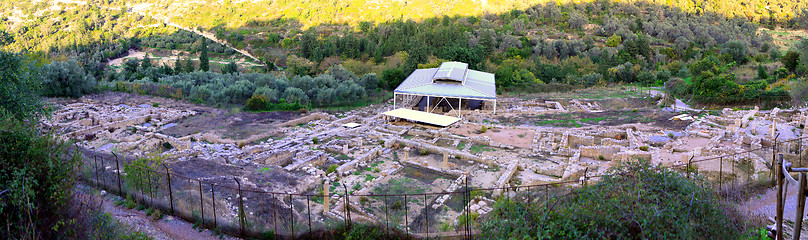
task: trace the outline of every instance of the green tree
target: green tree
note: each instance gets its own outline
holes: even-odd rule
[[[792,51],[788,51],[784,56],[782,56],[780,60],[789,71],[794,71],[799,63],[800,61],[800,54],[796,52]]]
[[[223,67],[221,71],[222,71],[223,74],[233,73],[237,73],[238,72],[238,68],[235,62],[231,61]]]
[[[727,54],[731,56],[732,60],[739,64],[743,64],[746,63],[746,58],[748,53],[748,49],[745,43],[741,41],[733,40],[735,41],[729,41],[724,44],[721,51],[721,54]]]
[[[184,69],[185,69],[185,72],[191,72],[195,71],[195,67],[193,61],[189,58],[190,59],[186,59],[186,65]]]
[[[622,38],[620,36],[616,35],[613,35],[607,39],[606,45],[610,47],[615,47],[619,46],[622,42]]]
[[[757,71],[758,73],[758,79],[766,80],[770,77],[769,76],[768,72],[767,72],[765,67],[761,64],[759,64],[758,67]]]
[[[44,89],[44,95],[51,97],[64,97],[77,98],[95,91],[96,85],[96,81],[94,77],[85,73],[84,69],[73,59],[61,62],[54,62],[43,67],[43,84],[48,87]]]
[[[44,106],[40,98],[40,90],[42,86],[39,80],[39,76],[35,76],[39,70],[32,60],[24,58],[17,54],[0,51],[0,110],[4,111],[18,119],[36,119],[46,113]]]
[[[146,54],[141,61],[141,68],[143,69],[147,69],[151,67],[152,67],[151,61]]]
[[[200,61],[199,65],[199,69],[202,71],[209,71],[209,61],[208,54],[207,45],[203,45],[202,50],[200,54],[199,61]]]
[[[178,74],[184,72],[183,65],[182,67],[181,61],[179,57],[178,55],[174,64],[174,73]]]

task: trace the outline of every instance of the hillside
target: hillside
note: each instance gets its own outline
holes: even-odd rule
[[[241,27],[277,19],[285,19],[299,22],[305,28],[318,25],[337,24],[348,24],[355,25],[363,21],[372,22],[381,22],[412,19],[417,21],[439,16],[479,16],[485,14],[500,14],[514,9],[525,10],[539,4],[544,5],[552,2],[560,4],[574,4],[595,2],[602,3],[607,1],[582,0],[563,0],[559,1],[537,0],[505,0],[499,1],[477,0],[440,0],[436,1],[422,0],[403,1],[399,0],[312,0],[304,1],[284,0],[270,1],[266,0],[250,1],[215,1],[211,0],[193,1],[146,0],[138,2],[145,5],[148,13],[168,17],[173,21],[180,22],[188,26],[197,26],[207,28],[218,26],[231,27]],[[797,1],[751,0],[708,1],[702,0],[675,1],[665,0],[638,1],[632,0],[610,1],[611,2],[634,4],[644,2],[655,5],[664,5],[681,9],[686,12],[700,14],[711,12],[720,13],[727,18],[740,17],[754,22],[769,23],[773,20],[780,24],[791,25],[792,21],[808,3]]]

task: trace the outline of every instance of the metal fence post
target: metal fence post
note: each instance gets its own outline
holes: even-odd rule
[[[429,215],[428,208],[429,208],[427,200],[427,194],[424,194],[424,206],[425,216],[426,224],[425,222],[426,228],[426,237],[428,240],[429,236]]]
[[[163,166],[166,170],[166,174],[168,186],[169,198],[170,202],[170,206],[171,214],[174,215],[174,208],[173,197],[173,193],[171,185],[171,180],[169,170],[165,164],[163,164]]]
[[[719,192],[720,194],[720,191],[723,191],[722,182],[723,184],[723,156],[719,158]]]
[[[273,232],[276,237],[277,235],[277,211],[276,204],[272,203],[273,215]],[[272,193],[272,200],[275,200],[275,193]]]
[[[468,178],[471,177],[467,175],[467,176],[464,180],[465,184],[464,199],[464,206],[466,214],[465,228],[464,235],[465,233],[467,239],[470,239],[470,235],[469,222],[469,210],[470,212],[469,206],[470,200],[471,202],[468,184]]]
[[[386,227],[386,231],[389,235],[389,217],[388,202],[387,200],[388,196],[386,195],[384,196],[385,214]]]
[[[94,167],[96,179],[96,186],[102,186],[99,184],[101,184],[98,171],[99,167],[98,166],[98,160],[97,162],[98,156],[96,155],[93,156],[95,167]]]
[[[214,188],[215,184],[211,184],[211,192],[212,202],[213,212],[214,228],[218,228],[217,218],[216,209],[215,193]]]
[[[345,204],[344,206],[345,222],[348,230],[352,229],[351,228],[351,221],[349,201],[349,197],[346,184],[344,183],[343,182],[343,186],[345,194]]]
[[[293,211],[293,196],[290,192],[289,196],[290,204],[290,214],[289,218],[291,223],[290,226],[292,237],[295,237],[295,233],[294,224],[295,221]]]
[[[242,237],[245,236],[245,232],[244,225],[245,224],[244,217],[243,195],[242,192],[240,183],[237,178],[233,177],[236,182],[238,186],[238,190],[239,210],[240,231],[240,234]]]
[[[123,196],[121,181],[120,174],[121,173],[120,170],[118,158],[117,153],[116,155],[114,151],[112,152],[111,152],[115,157],[116,167],[117,173],[117,177],[118,185],[119,195]]]
[[[405,232],[408,236],[409,235],[408,220],[408,211],[407,196],[408,195],[404,194],[404,199],[405,217],[405,222],[404,224]]]
[[[310,195],[306,195],[307,201],[307,206],[308,224],[308,231],[310,232],[312,231],[311,226],[311,217],[310,200]]]
[[[199,192],[200,205],[201,213],[201,224],[204,225],[204,205],[202,193],[201,182],[200,180],[197,180],[198,184]]]

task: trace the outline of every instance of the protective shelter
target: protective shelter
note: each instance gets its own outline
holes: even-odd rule
[[[496,87],[494,74],[468,69],[468,64],[459,62],[444,62],[438,68],[418,69],[408,76],[394,91],[394,110],[383,114],[388,116],[402,118],[409,120],[421,122],[423,120],[433,118],[420,115],[417,121],[411,112],[399,111],[394,115],[386,114],[397,110],[398,98],[404,101],[406,106],[414,101],[418,101],[418,109],[430,114],[439,106],[447,106],[456,113],[458,118],[462,117],[462,112],[464,100],[466,101],[465,107],[479,107],[485,102],[491,102],[496,114]],[[442,125],[427,122],[427,124]]]

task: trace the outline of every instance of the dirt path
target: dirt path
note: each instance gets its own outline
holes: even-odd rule
[[[687,104],[680,100],[681,99],[676,98],[675,100],[675,104],[674,105],[676,110],[683,111],[681,110],[688,111],[699,111],[701,110],[692,108]],[[652,96],[656,96],[659,95],[663,100],[665,97],[665,93],[661,91],[657,90],[651,90],[650,92]]]
[[[106,64],[109,66],[119,66],[123,64],[126,60],[131,59],[141,59],[149,53],[149,59],[158,62],[152,64],[157,65],[166,64],[173,65],[177,58],[177,56],[155,56],[155,54],[150,54],[150,53],[137,50],[129,50],[127,55],[118,58],[112,59]],[[243,61],[232,61],[239,65],[247,67],[262,66],[264,65]],[[231,63],[228,61],[223,61],[209,60],[210,63],[227,64]],[[185,60],[199,61],[199,58],[181,58]]]
[[[116,206],[115,203],[120,197],[106,193],[105,196],[96,198],[102,201],[101,209],[104,213],[108,213],[114,219],[122,224],[127,226],[134,231],[141,232],[157,240],[164,240],[175,239],[179,240],[216,239],[240,239],[227,235],[220,236],[211,231],[206,229],[198,230],[193,228],[193,224],[178,218],[166,215],[160,220],[154,220],[143,211],[133,209],[129,209],[122,206]],[[79,193],[88,194],[94,188],[84,185],[76,185],[80,189]]]
[[[132,11],[139,14],[157,19],[161,21],[167,25],[178,28],[195,33],[234,50],[258,62],[262,62],[258,58],[252,55],[248,52],[238,49],[228,44],[227,42],[217,39],[213,34],[204,32],[194,29],[185,27],[175,23],[171,22],[168,17],[162,16],[159,17],[154,15],[148,14],[145,10],[151,6],[151,4],[137,4],[132,7]]]

